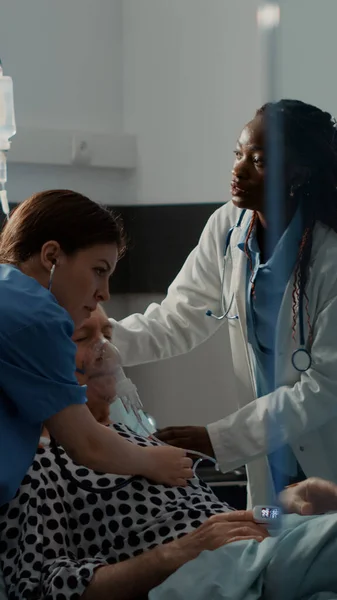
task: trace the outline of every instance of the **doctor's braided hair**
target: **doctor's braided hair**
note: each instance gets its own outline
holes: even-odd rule
[[[303,234],[298,253],[295,271],[293,294],[293,338],[295,334],[297,317],[297,309],[300,297],[304,297],[309,330],[309,338],[312,342],[312,327],[309,316],[306,286],[312,246],[314,225],[319,222],[337,232],[337,132],[335,119],[328,113],[316,107],[297,100],[283,99],[276,103],[264,105],[256,111],[256,116],[264,116],[272,105],[271,119],[275,112],[281,116],[285,149],[285,166],[291,161],[304,169],[307,174],[305,181],[286,190],[297,208],[300,203],[303,221]],[[252,218],[252,229],[257,220]]]

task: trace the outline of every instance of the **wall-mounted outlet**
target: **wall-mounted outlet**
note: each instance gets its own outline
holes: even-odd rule
[[[92,144],[91,135],[75,134],[72,140],[72,160],[73,164],[84,165],[89,165],[92,161]]]
[[[76,131],[20,128],[20,135],[15,140],[8,156],[8,161],[13,163],[28,164],[38,164],[66,166],[82,166],[88,168],[121,169],[126,170],[136,169],[137,164],[137,145],[136,136],[112,133],[106,134],[82,131]]]

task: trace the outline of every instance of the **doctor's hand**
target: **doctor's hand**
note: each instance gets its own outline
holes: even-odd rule
[[[331,482],[318,478],[311,478],[287,488],[281,493],[280,498],[281,503],[287,512],[292,513],[296,513],[302,515],[314,515],[321,514],[332,511],[337,511],[337,485]]]
[[[168,427],[160,430],[156,433],[156,437],[162,441],[172,446],[176,446],[188,450],[193,450],[201,452],[209,456],[214,457],[214,451],[206,428],[198,426],[182,426],[178,427]]]
[[[192,468],[193,464],[192,460],[186,456],[186,452],[180,448],[175,448],[168,446],[150,446],[152,447],[141,448],[141,453],[139,453],[142,463],[139,473],[147,478],[156,482],[173,486],[187,486],[187,479],[192,479],[194,475]]]

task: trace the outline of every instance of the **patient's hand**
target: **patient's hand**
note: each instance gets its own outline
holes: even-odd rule
[[[158,483],[167,484],[173,486],[187,486],[187,480],[194,477],[192,466],[192,460],[186,456],[186,452],[180,448],[174,448],[170,446],[157,446],[151,447],[141,448],[144,458],[144,462],[141,466],[140,474]]]
[[[236,541],[249,540],[255,540],[259,542],[270,536],[263,526],[256,524],[253,520],[253,516],[251,511],[234,511],[229,513],[225,513],[213,516],[206,521],[197,529],[183,537],[167,545],[169,551],[173,551],[179,565],[195,558],[204,550],[215,550],[222,546]]]
[[[214,457],[214,451],[206,428],[198,426],[182,426],[178,427],[167,427],[157,432],[156,435],[160,440],[168,444],[189,450],[193,450],[201,452],[209,456]]]
[[[282,504],[287,512],[292,513],[296,513],[302,515],[309,515],[322,514],[331,511],[337,510],[337,485],[331,482],[318,478],[310,478],[296,485],[288,487],[281,493],[280,498]]]
[[[103,565],[95,571],[90,583],[83,595],[83,600],[94,600],[106,598],[147,598],[150,591],[156,587],[186,563],[195,558],[204,550],[214,550],[225,544],[238,540],[256,540],[261,541],[269,535],[264,528],[254,523],[251,511],[238,511],[211,517],[197,529],[181,538],[168,543],[159,545],[152,549],[138,556],[114,565]]]

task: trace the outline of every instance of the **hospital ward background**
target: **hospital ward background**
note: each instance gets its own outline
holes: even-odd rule
[[[0,175],[1,225],[11,222],[10,212],[32,195],[47,190],[71,190],[109,208],[123,225],[126,246],[109,281],[110,300],[100,303],[73,336],[78,359],[114,364],[114,380],[100,406],[95,384],[77,374],[79,384],[87,384],[88,407],[96,419],[139,447],[169,444],[184,448],[193,460],[194,477],[183,486],[170,486],[138,476],[128,478],[80,467],[44,429],[35,458],[15,497],[0,507],[0,600],[145,600],[337,600],[337,295],[337,127],[336,40],[337,0],[29,0],[0,1]],[[6,463],[6,453],[0,457],[0,467]]]

